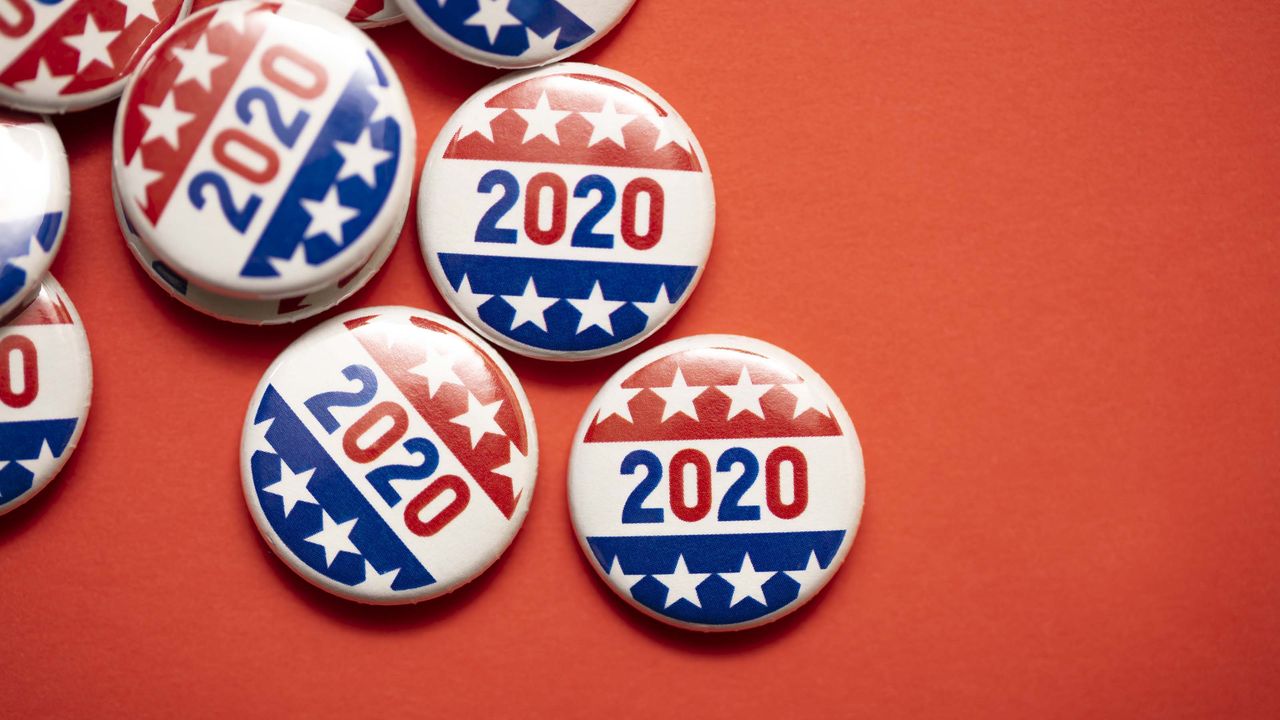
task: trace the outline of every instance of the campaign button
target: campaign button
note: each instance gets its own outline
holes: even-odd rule
[[[856,432],[838,397],[814,371],[789,353],[762,341],[737,336],[705,335],[675,340],[638,355],[607,382],[590,405],[578,429],[570,457],[568,490],[572,521],[589,563],[619,596],[648,615],[675,626],[706,631],[742,629],[768,623],[801,607],[827,583],[847,555],[860,519],[864,496],[863,462]]]
[[[698,281],[712,245],[715,203],[711,176],[700,147],[684,121],[657,94],[631,78],[608,69],[582,64],[560,64],[503,78],[474,94],[447,122],[428,155],[419,192],[418,219],[423,255],[437,288],[460,317],[492,342],[515,352],[544,359],[569,360],[602,357],[638,343],[664,325],[685,302]]]
[[[479,64],[505,68],[523,68],[540,66],[563,59],[588,47],[613,29],[631,8],[635,0],[399,0],[406,16],[425,36],[450,53]]]
[[[316,327],[292,344],[269,368],[254,394],[245,422],[241,455],[244,492],[253,518],[273,551],[291,568],[318,587],[344,598],[375,604],[410,603],[446,594],[481,574],[510,545],[528,510],[537,471],[537,439],[529,404],[514,373],[494,350],[460,324],[429,312],[403,307],[374,307],[345,313]]]
[[[0,5],[0,104],[31,111],[57,113],[86,109],[116,99],[146,50],[190,10],[191,0],[8,0]]]
[[[33,297],[59,249],[65,228],[70,198],[68,163],[58,132],[49,121],[36,116],[0,111],[0,256],[0,322],[18,311],[22,304]]]
[[[89,411],[92,386],[91,358],[85,330],[69,298],[52,276],[45,276],[35,299],[16,317],[0,328],[0,516],[16,508],[42,490],[59,472],[76,447]]]
[[[330,286],[306,295],[275,300],[256,300],[223,296],[193,284],[156,257],[140,239],[131,220],[126,217],[113,183],[113,198],[118,224],[132,255],[148,276],[168,294],[190,308],[218,319],[250,325],[273,325],[293,322],[317,315],[339,304],[356,293],[379,271],[394,248],[403,225],[403,219],[364,266]]]
[[[403,21],[404,14],[394,0],[302,0],[305,2],[325,8],[338,14],[362,29],[372,29],[386,26]]]
[[[209,7],[182,22],[149,52],[122,98],[113,141],[113,174],[138,236],[159,259],[192,282],[220,295],[261,300],[301,296],[334,284],[361,268],[402,218],[401,187],[412,184],[414,129],[404,91],[386,58],[365,34],[331,12],[304,3],[261,3],[236,0]]]

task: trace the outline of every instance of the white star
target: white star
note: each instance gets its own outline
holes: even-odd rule
[[[345,206],[341,203],[336,185],[330,187],[321,201],[305,198],[301,199],[301,203],[311,218],[303,234],[304,239],[326,234],[336,244],[341,245],[343,240],[342,225],[360,215],[359,210]]]
[[[139,147],[134,153],[132,160],[121,171],[120,189],[131,194],[131,198],[137,207],[145,207],[149,204],[147,187],[161,177],[163,173],[147,168],[143,163],[143,150]]]
[[[465,384],[457,374],[453,367],[455,360],[452,356],[431,348],[427,354],[426,360],[420,364],[407,371],[427,379],[429,397],[433,397],[441,386],[446,383],[456,384],[465,388]]]
[[[512,108],[528,124],[521,143],[527,143],[540,136],[544,136],[553,143],[559,145],[557,124],[573,113],[569,111],[553,110],[544,90],[533,109]]]
[[[646,576],[643,574],[626,574],[621,565],[619,557],[615,556],[608,572],[608,576],[613,583],[625,591],[629,591],[636,584]]]
[[[797,571],[785,571],[785,574],[794,580],[800,585],[799,596],[803,597],[815,590],[824,581],[825,571],[818,562],[815,552],[811,551],[806,567]]]
[[[467,26],[484,26],[490,45],[494,44],[502,27],[509,26],[519,26],[523,23],[508,11],[509,0],[479,0],[478,11],[463,22]]]
[[[473,394],[468,393],[467,410],[449,421],[467,428],[470,436],[470,444],[474,448],[485,434],[506,435],[496,421],[496,416],[504,401],[500,398],[490,403],[482,404]]]
[[[544,38],[536,34],[532,28],[526,28],[529,48],[520,56],[523,58],[538,59],[552,56],[557,52],[556,45],[560,31],[559,26]]]
[[[53,75],[46,60],[42,59],[38,62],[36,75],[28,80],[13,83],[14,87],[23,94],[41,94],[56,95],[60,93],[64,87],[74,79],[74,74],[69,74],[58,76]]]
[[[653,574],[654,578],[667,587],[667,594],[664,607],[669,607],[679,600],[684,599],[700,609],[701,605],[697,590],[698,585],[709,577],[710,573],[689,573],[684,558],[680,554],[672,574]]]
[[[295,247],[291,256],[287,258],[268,256],[267,261],[276,273],[277,277],[286,278],[295,277],[300,273],[305,273],[310,266],[306,258],[305,243],[299,242]]]
[[[623,301],[611,301],[604,298],[600,283],[597,280],[588,297],[584,299],[570,298],[565,298],[581,315],[575,334],[580,334],[591,327],[599,327],[607,333],[613,336],[613,330],[610,315],[627,303]]]
[[[119,0],[125,7],[126,11],[126,15],[123,27],[127,28],[133,21],[139,17],[146,17],[158,23],[158,16],[155,9],[153,0]]]
[[[293,472],[281,458],[280,463],[280,479],[273,483],[262,488],[264,492],[275,494],[283,500],[285,517],[287,518],[298,502],[304,502],[318,505],[317,501],[308,489],[308,484],[315,471],[314,467],[299,473]]]
[[[749,412],[763,419],[764,415],[760,401],[761,397],[769,391],[773,386],[772,384],[752,384],[747,368],[743,366],[736,385],[720,385],[715,387],[731,399],[731,403],[727,418],[731,419],[743,412]]]
[[[459,129],[458,140],[464,139],[472,134],[479,134],[492,142],[494,141],[491,124],[497,117],[506,112],[508,108],[492,107],[481,104],[470,109],[463,115]]]
[[[9,259],[7,264],[22,270],[28,279],[42,275],[44,267],[47,266],[47,259],[48,253],[34,234],[29,238],[27,253]]]
[[[672,299],[669,288],[663,283],[652,302],[632,302],[640,311],[646,315],[646,330],[657,323],[661,322],[670,315],[676,304]],[[660,299],[665,296],[665,300]]]
[[[37,458],[30,460],[16,461],[21,466],[29,470],[34,475],[39,478],[47,474],[52,467],[57,458],[52,452],[51,447],[47,439],[42,441],[39,453]]]
[[[208,25],[208,29],[224,25],[229,26],[238,33],[242,35],[246,33],[246,19],[249,13],[254,8],[224,3],[220,3],[213,18]],[[133,2],[147,2],[150,0],[129,0]]]
[[[456,291],[457,300],[466,308],[470,309],[478,315],[480,307],[495,296],[472,292],[468,276],[464,274],[459,287]]]
[[[622,132],[624,127],[635,119],[636,115],[617,112],[613,100],[610,98],[605,100],[604,106],[600,112],[582,112],[581,115],[590,122],[593,127],[591,136],[588,142],[588,148],[606,139],[612,141],[619,147],[625,149],[625,140]]]
[[[670,417],[682,413],[695,421],[699,419],[693,401],[709,388],[706,386],[688,386],[678,365],[671,386],[667,387],[654,387],[650,389],[661,397],[665,403],[661,421],[665,422]]]
[[[267,438],[267,434],[274,422],[275,417],[270,417],[252,425],[251,433],[246,443],[245,449],[251,453],[260,450],[270,453],[275,453],[275,449]]]
[[[690,153],[690,142],[686,131],[681,121],[673,116],[662,117],[655,114],[647,117],[659,130],[658,136],[655,142],[654,150],[659,151],[669,144],[674,144],[679,148]]]
[[[375,83],[366,86],[366,90],[372,97],[374,101],[374,105],[371,111],[369,122],[371,124],[384,118],[390,117],[393,108],[390,95],[391,91],[390,87],[384,87]]]
[[[784,384],[780,385],[795,397],[796,403],[793,413],[793,419],[798,417],[805,412],[811,409],[826,417],[830,417],[829,410],[826,404],[817,399],[811,388],[805,383]]]
[[[356,523],[358,517],[342,523],[336,523],[322,508],[322,530],[306,538],[306,541],[320,546],[324,549],[327,567],[331,567],[333,562],[340,553],[345,551],[359,556],[360,552],[350,539],[350,535]]]
[[[377,185],[376,168],[390,159],[394,153],[374,147],[372,143],[371,132],[366,128],[353,144],[337,140],[334,145],[343,158],[343,164],[337,175],[338,180],[358,175],[368,187],[373,188]]]
[[[628,422],[634,422],[630,411],[629,402],[645,388],[628,388],[618,387],[606,393],[602,393],[597,422],[602,422],[614,414]]]
[[[174,47],[171,52],[180,62],[179,72],[171,85],[176,86],[188,81],[194,81],[206,91],[212,91],[212,73],[227,62],[228,58],[224,56],[210,52],[208,48],[207,35],[202,35],[191,49]]]
[[[505,295],[499,296],[516,311],[509,328],[513,331],[525,323],[530,323],[544,331],[548,330],[545,318],[545,311],[558,302],[560,298],[539,296],[533,279],[531,276],[522,294],[509,296]]]
[[[179,133],[182,127],[194,118],[194,114],[177,109],[173,92],[169,90],[159,106],[139,105],[140,110],[148,122],[141,144],[157,138],[162,139],[177,151],[179,144]]]
[[[402,568],[395,568],[385,573],[379,573],[366,559],[364,580],[354,587],[381,595],[388,595],[394,593],[391,587]]]
[[[77,73],[81,72],[95,61],[99,61],[109,68],[115,67],[108,46],[120,35],[120,31],[109,31],[105,32],[100,29],[92,15],[87,15],[83,34],[63,37],[64,42],[78,51]]]
[[[732,597],[730,601],[730,608],[748,598],[755,600],[764,606],[768,604],[764,593],[763,586],[777,572],[762,572],[756,571],[748,554],[745,554],[743,560],[740,571],[727,573],[719,573],[721,577],[730,583],[733,587]]]
[[[523,471],[525,467],[525,457],[519,454],[516,450],[513,444],[509,450],[510,458],[506,464],[493,468],[492,472],[510,479],[512,484],[512,489],[513,495],[517,495],[523,490]]]

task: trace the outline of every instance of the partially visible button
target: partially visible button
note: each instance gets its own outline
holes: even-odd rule
[[[600,577],[627,603],[665,623],[698,631],[731,630],[759,626],[797,610],[826,585],[848,554],[861,518],[865,485],[861,450],[855,429],[838,397],[816,372],[786,351],[759,340],[727,335],[702,335],[675,340],[639,355],[609,379],[586,410],[570,455],[568,489],[571,515],[580,543]]]
[[[59,249],[66,225],[70,196],[68,162],[59,134],[50,122],[37,116],[0,111],[0,322],[9,317],[34,296]]]
[[[612,354],[640,342],[665,324],[688,299],[699,279],[711,248],[716,214],[712,177],[699,144],[681,117],[653,91],[621,73],[591,65],[569,63],[507,76],[472,95],[445,125],[427,157],[419,190],[418,219],[423,255],[436,286],[458,315],[492,342],[520,354],[551,360],[579,360]]]
[[[479,64],[503,68],[525,68],[539,66],[563,59],[588,47],[614,28],[629,11],[635,0],[399,0],[408,19],[429,39],[452,54]]]
[[[16,317],[0,328],[0,516],[27,502],[57,475],[77,445],[89,411],[92,387],[91,357],[85,330],[69,298],[52,276],[46,276],[35,299]]]
[[[316,586],[344,598],[375,604],[410,603],[442,595],[477,577],[503,553],[521,527],[533,493],[537,467],[537,438],[529,404],[514,373],[494,350],[458,323],[428,312],[404,307],[378,307],[355,310],[322,323],[289,346],[268,369],[252,398],[245,422],[241,452],[243,487],[251,514],[272,550],[291,568]]]
[[[394,0],[301,0],[327,9],[338,14],[362,29],[371,29],[383,27],[403,21],[405,16]]]
[[[158,43],[140,67],[121,100],[113,142],[113,173],[137,234],[152,253],[192,283],[220,295],[255,300],[293,298],[331,286],[363,267],[404,215],[401,191],[412,183],[415,137],[408,103],[393,68],[367,35],[331,12],[303,3],[273,4],[238,0],[220,3],[190,16]]]
[[[303,296],[273,300],[253,300],[220,295],[192,283],[157,258],[138,237],[132,223],[125,215],[113,182],[113,198],[118,224],[132,254],[150,278],[171,296],[187,306],[217,319],[251,325],[273,325],[293,322],[317,315],[340,304],[363,288],[379,270],[393,251],[402,229],[404,216],[363,267],[333,285]]]
[[[62,113],[90,108],[117,99],[145,51],[190,10],[192,0],[9,0],[0,14],[0,83],[0,104],[35,112]]]

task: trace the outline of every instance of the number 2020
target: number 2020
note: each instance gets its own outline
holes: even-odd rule
[[[704,453],[695,449],[682,449],[671,458],[668,470],[669,505],[676,518],[686,522],[696,522],[709,515],[713,500],[710,461]],[[807,460],[801,451],[791,446],[781,446],[770,452],[765,461],[766,504],[772,514],[781,519],[794,519],[806,509],[808,501],[808,481]],[[717,514],[718,521],[744,521],[759,520],[762,514],[758,505],[742,505],[743,497],[759,478],[760,464],[755,454],[743,447],[733,447],[723,451],[716,462],[715,472],[726,473],[739,466],[742,471],[722,497]],[[643,504],[660,483],[664,470],[661,460],[650,450],[634,450],[623,458],[619,472],[625,475],[634,475],[642,468],[647,472],[628,497],[622,511],[622,523],[660,523],[664,521],[664,508],[645,508]],[[781,497],[783,463],[790,465],[793,489],[791,501],[785,503]],[[695,500],[692,505],[686,504],[686,470],[689,466],[694,470]]]
[[[342,441],[343,452],[354,462],[364,464],[373,463],[407,434],[409,419],[406,411],[399,403],[384,401],[375,405],[348,427]],[[462,479],[455,475],[443,475],[436,478],[412,499],[405,508],[404,519],[407,528],[416,535],[427,537],[435,535],[466,509],[470,499],[470,489]],[[358,391],[335,391],[319,393],[303,403],[327,433],[334,433],[341,425],[332,412],[333,407],[361,407],[371,402],[377,393],[378,379],[371,369],[363,365],[350,365],[343,370],[344,377],[361,385]],[[389,465],[370,470],[365,477],[380,496],[392,507],[402,499],[391,485],[391,480],[420,480],[430,477],[439,466],[439,453],[434,443],[425,438],[416,437],[403,441],[403,449],[422,458],[418,465]],[[447,491],[453,491],[452,501],[428,520],[422,520],[420,514],[433,501]],[[390,426],[370,440],[366,437],[385,420],[390,420]]]
[[[213,139],[212,154],[221,167],[255,185],[261,185],[270,181],[277,175],[280,165],[279,156],[272,147],[240,128],[225,128]],[[326,88],[328,79],[324,67],[314,60],[287,46],[277,45],[263,53],[260,63],[262,75],[275,85],[301,100],[311,100],[320,96]],[[264,87],[249,87],[238,96],[235,103],[236,114],[246,126],[253,121],[255,105],[260,105],[275,136],[285,148],[293,148],[311,115],[302,109],[289,121],[285,120],[275,96]],[[193,177],[188,187],[188,199],[198,209],[203,209],[206,201],[205,188],[212,187],[228,222],[239,232],[245,232],[262,204],[262,197],[252,193],[244,206],[237,206],[227,178],[215,171],[203,171]]]
[[[556,173],[542,172],[533,176],[525,189],[523,224],[525,233],[535,244],[548,245],[558,242],[566,232],[568,208],[568,187],[565,180]],[[662,238],[665,197],[661,184],[649,177],[638,177],[627,183],[622,192],[620,230],[624,243],[637,250],[646,250],[657,244]],[[610,212],[618,202],[617,191],[612,181],[602,175],[590,174],[578,181],[573,190],[574,198],[589,198],[594,194],[599,195],[596,203],[581,217],[572,233],[570,244],[575,247],[610,248],[614,247],[614,234],[596,232],[596,227]],[[518,230],[500,228],[496,225],[519,201],[521,189],[518,179],[509,171],[494,169],[482,176],[477,187],[478,192],[488,194],[501,189],[501,194],[480,220],[475,235],[476,242],[515,244],[518,237]],[[648,218],[644,234],[638,232],[637,209],[639,197],[643,194],[648,198]],[[550,192],[550,227],[543,227],[540,220],[545,195]]]

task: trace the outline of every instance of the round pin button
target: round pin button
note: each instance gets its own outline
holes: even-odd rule
[[[635,0],[399,0],[405,15],[425,36],[450,53],[479,64],[505,68],[523,68],[539,66],[563,59],[586,48],[606,34],[621,21]]]
[[[365,34],[327,10],[301,3],[259,3],[236,0],[215,5],[187,18],[150,51],[122,97],[114,134],[113,171],[122,200],[139,236],[155,256],[192,282],[220,295],[262,300],[304,295],[332,285],[361,268],[404,215],[399,188],[412,183],[414,128],[404,91],[386,58]]]
[[[48,121],[37,116],[0,111],[0,196],[0,322],[9,317],[37,292],[40,284],[60,247],[69,209],[70,190],[67,158],[57,130]]]
[[[675,626],[707,631],[740,629],[761,625],[794,611],[821,590],[846,557],[860,520],[864,496],[863,462],[856,432],[838,397],[814,371],[789,353],[762,341],[737,336],[705,335],[675,340],[638,355],[606,383],[589,407],[577,431],[570,459],[568,491],[573,524],[591,565],[619,596],[648,615]]]
[[[394,0],[302,0],[311,4],[323,7],[343,17],[362,29],[374,29],[397,23],[404,19],[403,13]]]
[[[464,327],[439,315],[404,307],[375,307],[348,312],[318,326],[286,349],[267,371],[249,406],[242,443],[243,486],[250,512],[269,545],[286,564],[315,585],[341,597],[374,604],[411,603],[448,593],[479,575],[501,555],[521,526],[533,492],[537,465],[537,439],[531,410],[518,380],[500,356]]]
[[[554,360],[586,359],[611,354],[640,342],[667,322],[687,299],[699,279],[712,245],[715,203],[711,176],[697,139],[672,108],[648,88],[621,73],[585,64],[560,64],[503,78],[471,96],[445,125],[426,159],[419,195],[418,218],[423,254],[435,284],[461,318],[494,343],[523,355]]]
[[[257,300],[223,296],[193,284],[156,257],[138,237],[131,221],[126,217],[113,183],[113,198],[118,224],[132,254],[150,278],[171,296],[188,307],[218,319],[250,325],[273,325],[293,322],[317,315],[341,303],[359,291],[380,269],[393,250],[403,225],[403,218],[364,266],[330,286],[306,295],[275,300]]]
[[[16,508],[42,490],[59,472],[77,445],[89,411],[92,386],[91,358],[85,330],[69,298],[51,275],[45,277],[35,299],[16,317],[0,328],[0,516]]]
[[[8,0],[0,14],[0,103],[29,111],[57,113],[86,109],[116,99],[145,51],[190,10],[191,0]]]

